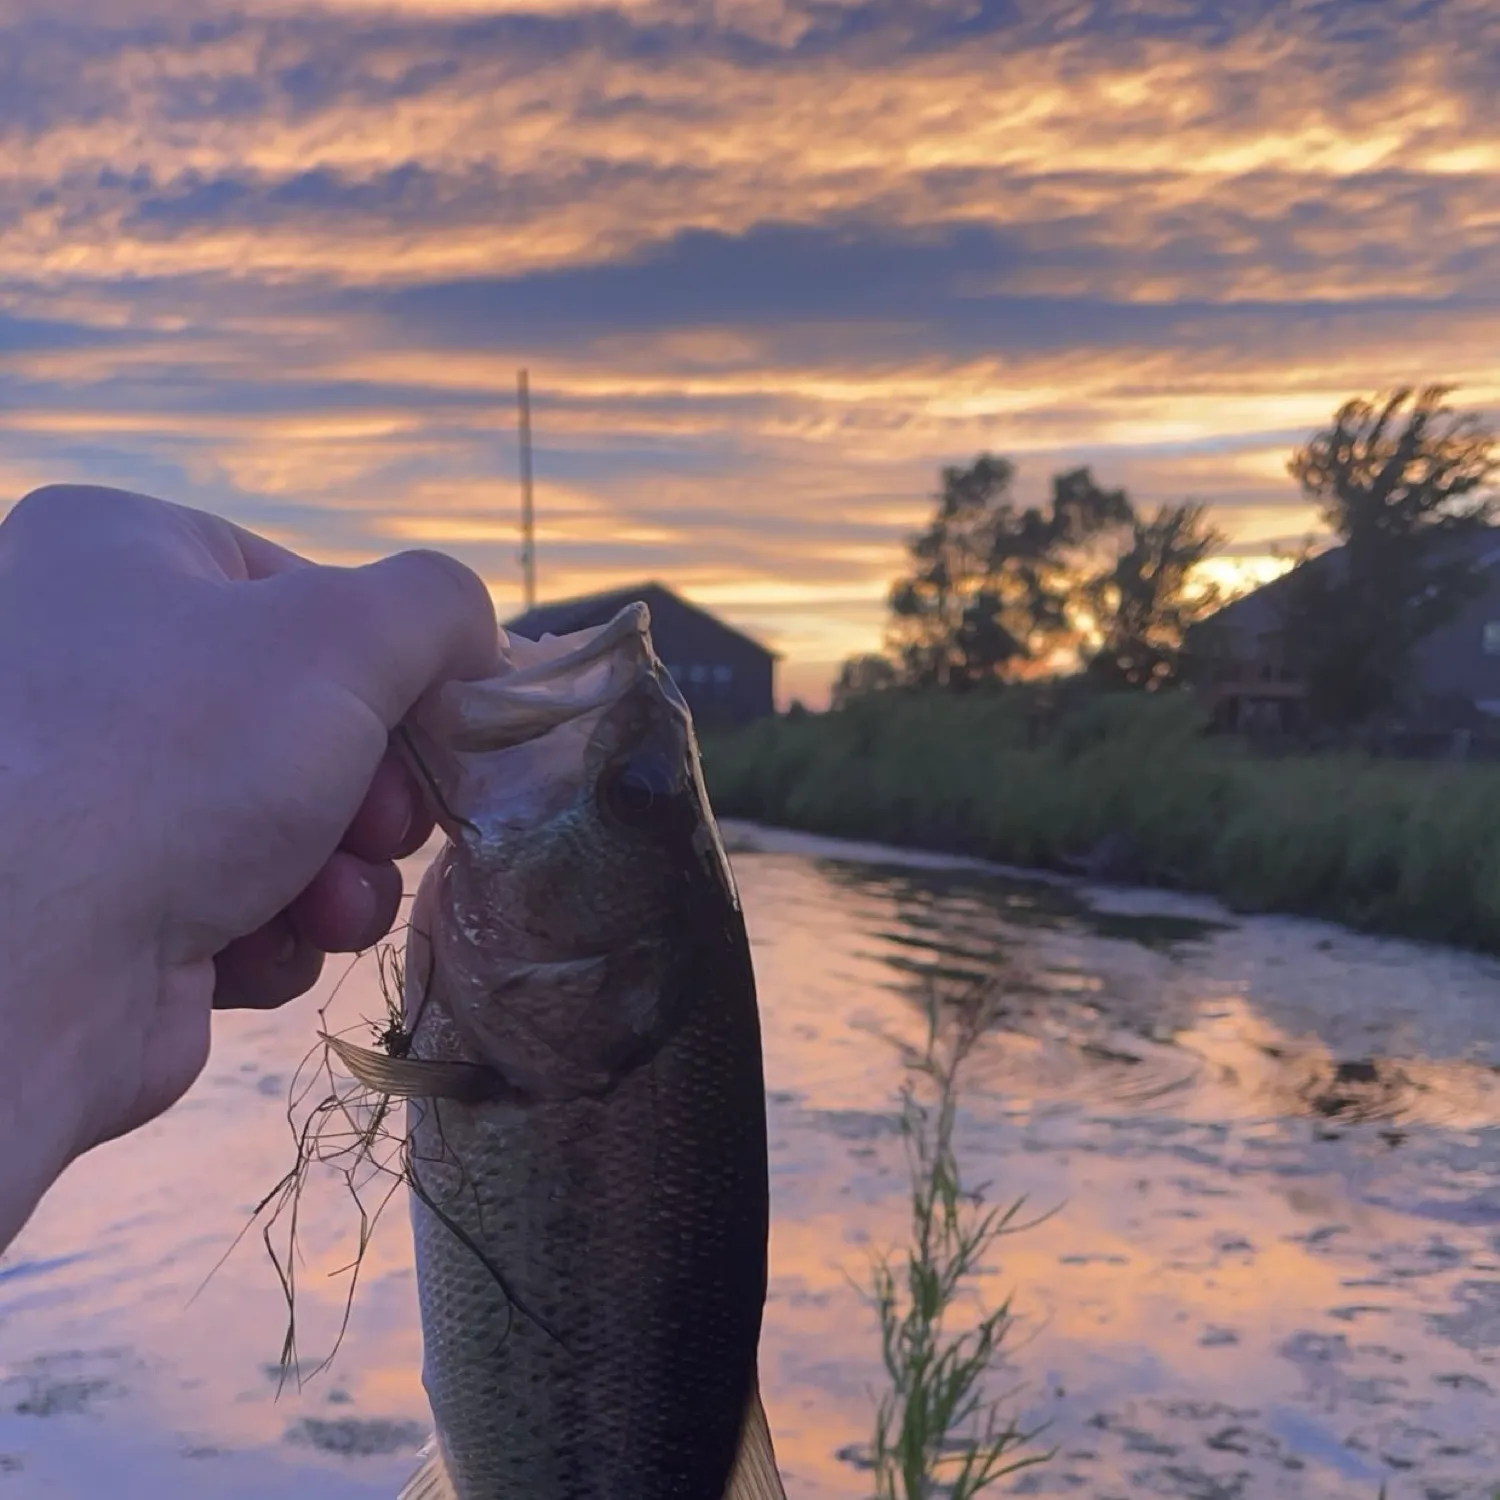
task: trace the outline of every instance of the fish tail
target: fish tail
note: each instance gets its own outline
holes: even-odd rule
[[[753,1388],[742,1432],[736,1461],[723,1500],[786,1500],[786,1494],[777,1468],[769,1425],[761,1399],[757,1380]]]
[[[459,1500],[442,1455],[440,1446],[435,1436],[420,1452],[424,1462],[399,1494],[398,1500]]]

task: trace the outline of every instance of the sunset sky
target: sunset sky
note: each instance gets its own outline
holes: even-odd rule
[[[545,0],[239,0],[0,0],[0,506],[46,480],[95,478],[214,509],[324,561],[355,562],[414,543],[450,549],[487,576],[502,614],[517,609],[515,370],[528,366],[534,392],[542,597],[659,577],[783,651],[782,692],[820,700],[841,656],[879,644],[885,592],[944,465],[993,450],[1019,463],[1022,499],[1038,499],[1055,470],[1082,462],[1141,501],[1202,497],[1250,563],[1314,524],[1283,466],[1291,447],[1348,395],[1430,378],[1455,382],[1460,406],[1500,411],[1500,9],[1492,1],[1036,0],[645,0],[588,6]]]

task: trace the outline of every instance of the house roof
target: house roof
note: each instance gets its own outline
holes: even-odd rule
[[[692,604],[659,582],[649,581],[644,583],[541,604],[503,623],[506,630],[531,639],[547,634],[561,635],[604,622],[629,603],[643,600],[656,616],[658,603],[667,602],[668,610],[686,613],[713,629],[736,638],[772,659],[778,659],[780,654],[710,613]]]
[[[1344,548],[1338,545],[1317,554],[1303,563],[1228,603],[1200,623],[1204,625],[1227,625],[1239,630],[1258,632],[1274,630],[1280,625],[1280,603],[1291,577],[1305,568],[1319,569],[1339,567]],[[1464,536],[1462,545],[1473,554],[1478,565],[1488,569],[1500,564],[1500,526],[1488,526]]]

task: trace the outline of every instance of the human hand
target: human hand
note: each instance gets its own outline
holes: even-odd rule
[[[357,569],[320,567],[215,517],[134,494],[92,487],[53,487],[26,497],[0,525],[0,1015],[9,1080],[0,1094],[0,1139],[27,1142],[29,1162],[9,1162],[0,1189],[0,1247],[13,1235],[53,1177],[78,1153],[155,1117],[185,1091],[207,1061],[212,1006],[275,1006],[310,989],[329,951],[362,949],[391,929],[402,893],[394,859],[419,847],[432,829],[406,771],[389,752],[389,733],[426,689],[447,678],[485,676],[498,669],[494,611],[480,579],[440,553],[409,552]]]

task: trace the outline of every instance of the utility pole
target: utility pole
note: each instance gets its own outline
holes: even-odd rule
[[[532,471],[530,401],[527,370],[521,369],[518,375],[518,392],[522,504],[521,527],[522,543],[520,558],[522,568],[525,609],[529,611],[536,606],[536,568]]]

